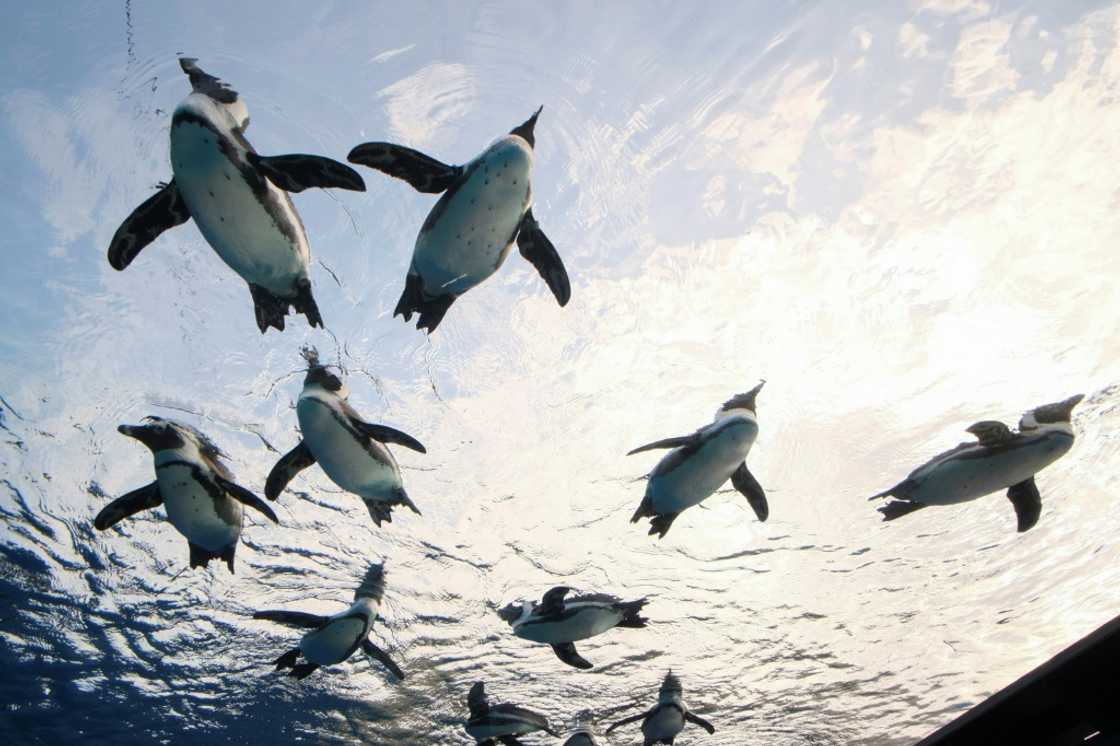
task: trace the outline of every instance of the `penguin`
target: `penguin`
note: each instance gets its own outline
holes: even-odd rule
[[[565,741],[564,746],[599,746],[599,742],[595,737],[591,730],[587,728],[579,728]]]
[[[511,603],[498,611],[499,616],[511,626],[515,635],[530,641],[548,643],[561,661],[574,668],[589,669],[593,665],[578,654],[573,642],[587,639],[603,633],[615,627],[644,628],[649,620],[639,615],[647,599],[625,602],[611,595],[595,594],[565,598],[572,589],[559,585],[545,593],[540,603],[535,605],[531,602]]]
[[[321,666],[337,664],[350,658],[359,647],[369,656],[380,663],[399,679],[405,679],[403,671],[385,652],[368,639],[373,623],[377,619],[384,590],[384,564],[377,564],[370,567],[354,595],[354,603],[347,609],[330,617],[307,613],[278,610],[256,611],[254,619],[271,621],[309,630],[301,639],[299,644],[273,661],[276,671],[290,669],[288,675],[299,680],[304,679]],[[297,663],[301,653],[306,662]]]
[[[620,726],[641,720],[645,746],[656,744],[673,744],[676,737],[683,729],[686,722],[700,726],[710,734],[714,734],[715,728],[711,723],[689,711],[683,700],[682,687],[678,678],[670,671],[666,676],[660,688],[658,704],[646,712],[618,721],[605,730],[606,735]]]
[[[417,239],[403,292],[393,314],[409,322],[414,312],[419,313],[417,328],[433,332],[456,299],[498,271],[516,240],[521,255],[535,266],[561,306],[567,305],[571,293],[569,279],[561,258],[533,215],[531,181],[535,142],[534,129],[543,105],[528,119],[464,166],[450,166],[410,148],[383,142],[369,142],[354,147],[347,159],[406,181],[421,193],[443,193],[423,223]]]
[[[347,400],[349,393],[342,380],[320,363],[314,348],[306,348],[303,353],[309,367],[296,408],[303,440],[279,460],[267,477],[265,492],[267,498],[274,501],[298,472],[318,462],[330,479],[341,488],[362,498],[374,523],[380,528],[383,521],[392,522],[391,511],[395,505],[404,505],[417,514],[421,512],[405,492],[399,466],[386,444],[396,444],[426,454],[426,448],[413,437],[391,427],[365,422]]]
[[[223,461],[224,455],[212,441],[193,427],[151,415],[140,425],[120,425],[117,432],[138,440],[152,450],[156,473],[156,481],[116,499],[98,513],[94,521],[95,528],[104,531],[124,519],[144,510],[164,504],[169,521],[188,541],[190,567],[206,567],[211,559],[219,559],[225,562],[230,572],[234,573],[234,558],[243,522],[243,505],[256,509],[274,523],[278,523],[277,517],[270,507],[255,494],[235,483],[233,475]]]
[[[626,455],[631,455],[648,450],[670,448],[674,450],[661,459],[650,474],[643,500],[631,519],[632,524],[644,517],[651,517],[649,534],[664,537],[674,521],[683,510],[700,503],[714,493],[730,478],[735,488],[746,497],[760,521],[766,521],[769,514],[767,499],[763,489],[749,470],[745,460],[758,434],[755,400],[765,381],[748,392],[734,396],[719,408],[712,423],[687,436],[667,438],[636,448]]]
[[[365,185],[359,174],[347,165],[319,156],[298,154],[275,156],[259,156],[244,135],[250,121],[245,103],[237,92],[201,69],[194,58],[179,58],[180,68],[188,75],[193,91],[174,109],[170,132],[170,156],[173,178],[130,214],[113,235],[108,251],[108,261],[115,270],[124,270],[160,233],[193,218],[204,238],[224,262],[248,283],[255,309],[256,322],[262,334],[270,327],[283,331],[289,307],[306,316],[311,326],[323,326],[320,313],[312,294],[309,273],[310,249],[304,226],[287,193],[314,187],[365,191]]]
[[[468,703],[470,715],[465,725],[466,732],[480,744],[491,746],[499,742],[505,746],[524,746],[517,736],[541,731],[558,738],[559,734],[551,729],[546,717],[516,705],[504,704],[491,705],[482,682],[475,682],[468,695]]]
[[[937,456],[915,469],[900,483],[868,499],[873,500],[889,497],[897,498],[878,508],[887,522],[925,507],[963,503],[1005,489],[1016,514],[1018,532],[1023,533],[1036,525],[1041,513],[1041,497],[1034,478],[1036,474],[1069,451],[1075,440],[1071,419],[1072,410],[1084,397],[1078,394],[1059,402],[1043,405],[1029,411],[1021,417],[1017,433],[1000,421],[980,421],[965,430],[976,437],[976,442],[965,442]]]

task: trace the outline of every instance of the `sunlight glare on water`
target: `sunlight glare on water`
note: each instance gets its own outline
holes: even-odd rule
[[[718,728],[712,737],[690,726],[678,744],[906,744],[916,741],[1117,614],[1118,357],[1116,161],[1120,160],[1120,8],[1115,4],[915,0],[859,6],[820,2],[448,4],[234,3],[29,4],[10,8],[1,36],[0,155],[6,175],[0,283],[0,588],[1,734],[15,742],[158,742],[463,743],[468,688],[483,679],[494,698],[536,709],[566,734],[579,722],[597,730],[652,705],[666,669],[682,677],[686,702]],[[190,89],[176,56],[188,54],[243,95],[253,121],[246,134],[262,154],[315,153],[337,159],[370,139],[402,143],[450,163],[465,163],[544,104],[536,132],[533,209],[572,276],[572,302],[560,309],[534,269],[514,251],[499,273],[458,301],[430,339],[393,316],[418,229],[436,198],[365,168],[366,193],[311,190],[292,196],[311,238],[313,283],[326,329],[289,316],[287,331],[258,334],[246,284],[223,265],[192,224],[164,233],[122,274],[108,267],[104,253],[119,222],[169,176],[169,115]],[[152,413],[197,425],[227,452],[238,482],[259,494],[277,459],[295,445],[305,343],[344,370],[358,412],[418,437],[428,454],[394,449],[421,516],[400,509],[378,530],[359,500],[308,468],[275,503],[279,526],[248,510],[235,576],[217,564],[187,572],[187,545],[157,508],[98,533],[91,520],[107,501],[153,479],[150,453],[115,429]],[[1000,495],[883,524],[866,498],[967,436],[963,429],[981,418],[1016,423],[1023,410],[1082,391],[1074,450],[1038,477],[1044,509],[1038,526],[1019,536],[1010,504]],[[639,444],[696,430],[726,398],[759,382],[759,437],[748,462],[770,497],[771,519],[761,524],[731,486],[680,517],[660,542],[629,522],[658,454],[622,455]],[[251,618],[262,607],[332,614],[345,608],[370,562],[386,560],[387,593],[373,637],[409,674],[399,683],[359,655],[299,683],[273,673],[269,662],[293,644],[295,631]],[[617,629],[580,645],[593,671],[565,668],[546,647],[515,638],[495,610],[559,584],[648,600],[648,629]],[[636,725],[601,742],[635,743]]]

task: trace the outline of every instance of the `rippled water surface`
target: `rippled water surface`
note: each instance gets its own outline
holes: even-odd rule
[[[470,683],[485,679],[494,697],[539,709],[566,732],[579,720],[597,729],[650,705],[667,668],[682,676],[687,702],[718,727],[714,736],[687,729],[678,744],[905,744],[917,740],[1117,613],[1118,358],[1120,14],[1112,3],[920,0],[858,4],[813,2],[449,4],[281,3],[29,3],[9,6],[0,35],[0,156],[5,177],[0,233],[0,553],[0,733],[14,742],[138,742],[469,743],[461,728]],[[457,302],[431,339],[392,316],[418,227],[435,199],[368,169],[366,194],[312,190],[294,197],[313,244],[312,278],[327,329],[291,317],[287,332],[257,333],[246,288],[188,224],[163,235],[123,274],[109,268],[104,252],[117,225],[169,173],[169,114],[190,88],[175,59],[182,52],[242,92],[253,119],[248,135],[261,153],[311,152],[341,158],[360,141],[392,140],[460,164],[545,104],[537,130],[534,212],[570,270],[574,298],[563,310],[516,251],[495,277]],[[149,452],[115,428],[154,413],[200,426],[228,452],[239,482],[258,492],[277,457],[295,444],[302,344],[345,369],[357,409],[423,440],[428,455],[398,450],[409,492],[422,509],[375,530],[360,502],[309,468],[278,501],[279,527],[249,512],[235,576],[218,567],[185,572],[188,549],[158,508],[99,534],[91,520],[108,499],[152,480]],[[976,419],[1015,421],[1024,409],[1084,391],[1073,452],[1040,475],[1044,512],[1035,530],[1016,536],[1011,506],[1001,495],[884,524],[865,499],[961,438]],[[679,518],[662,542],[628,523],[656,455],[623,456],[633,446],[700,427],[723,400],[765,378],[751,469],[770,493],[771,519],[762,525],[731,487]],[[360,655],[297,684],[268,667],[296,633],[249,617],[256,608],[343,609],[370,560],[388,567],[386,602],[374,636],[410,674],[398,684]],[[560,583],[650,600],[648,630],[616,630],[579,646],[597,668],[586,673],[563,667],[547,648],[514,638],[494,610]],[[636,743],[636,725],[603,742]]]

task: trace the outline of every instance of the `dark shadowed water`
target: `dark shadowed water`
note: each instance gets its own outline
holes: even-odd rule
[[[667,668],[681,675],[688,704],[718,727],[714,736],[687,729],[678,744],[909,744],[1120,612],[1116,554],[1120,403],[1117,162],[1120,158],[1120,13],[1115,3],[924,0],[911,2],[547,3],[132,3],[13,3],[0,30],[0,253],[0,735],[14,743],[469,743],[461,728],[470,683],[485,679],[493,697],[541,710],[564,732],[580,721],[597,729],[651,704]],[[360,141],[393,140],[460,164],[545,104],[536,132],[535,214],[567,263],[574,297],[564,310],[516,251],[496,277],[458,301],[431,339],[392,316],[417,230],[435,199],[367,169],[367,193],[309,191],[294,197],[312,241],[314,283],[326,331],[292,318],[285,333],[258,334],[244,283],[224,267],[191,224],[166,233],[123,274],[108,267],[104,252],[118,224],[169,172],[169,114],[190,88],[175,59],[182,52],[242,92],[253,119],[248,135],[261,153],[313,152],[341,159]],[[186,572],[187,546],[158,508],[99,534],[91,521],[108,499],[152,480],[151,456],[115,428],[153,413],[199,426],[228,452],[239,482],[260,493],[272,464],[295,443],[302,344],[345,369],[357,409],[420,438],[429,454],[397,450],[409,491],[422,510],[375,530],[361,504],[311,468],[280,498],[278,527],[249,512],[235,576],[218,567]],[[986,418],[1015,423],[1023,409],[1083,391],[1074,450],[1038,478],[1045,505],[1037,528],[1017,536],[1010,504],[1001,495],[883,525],[867,500]],[[633,446],[702,426],[722,401],[766,378],[750,464],[770,495],[771,519],[763,525],[731,488],[681,516],[660,543],[628,523],[656,455],[623,456]],[[374,637],[409,673],[399,684],[360,655],[297,684],[267,666],[297,634],[250,616],[259,607],[332,613],[345,607],[370,561],[387,561],[387,598]],[[547,648],[514,638],[494,610],[560,583],[649,600],[647,630],[616,630],[579,646],[597,668],[586,673],[563,667]],[[636,725],[602,742],[637,743]]]

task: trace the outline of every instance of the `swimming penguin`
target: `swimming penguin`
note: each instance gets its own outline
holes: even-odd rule
[[[468,734],[476,739],[476,743],[491,746],[497,742],[507,746],[524,746],[517,736],[542,731],[554,737],[560,735],[551,729],[545,716],[515,705],[505,704],[490,705],[482,682],[476,682],[468,694],[468,703],[470,716],[464,727]]]
[[[278,522],[276,515],[262,499],[234,482],[234,477],[222,460],[224,455],[213,442],[199,431],[187,425],[151,416],[141,425],[120,425],[118,432],[139,440],[153,452],[157,481],[132,491],[110,503],[95,518],[94,525],[99,530],[105,530],[122,520],[139,512],[163,504],[172,525],[188,540],[190,568],[207,566],[211,559],[222,559],[232,574],[234,570],[234,558],[243,522],[242,504],[258,510],[274,523]]]
[[[399,679],[404,679],[405,675],[396,663],[381,649],[368,639],[373,624],[378,615],[384,591],[384,565],[380,564],[371,566],[354,596],[354,603],[346,610],[329,617],[307,613],[278,610],[257,611],[253,619],[268,620],[295,627],[311,629],[301,639],[298,645],[274,660],[275,670],[291,669],[288,675],[297,679],[305,678],[321,666],[337,664],[350,658],[359,647],[369,656],[380,663]],[[305,663],[296,663],[302,653]]]
[[[700,726],[710,734],[714,734],[715,729],[712,724],[689,711],[682,698],[682,688],[679,680],[670,670],[660,687],[658,704],[646,712],[619,721],[610,726],[604,733],[608,734],[617,727],[641,720],[645,746],[656,744],[673,744],[676,737],[683,729],[686,722]]]
[[[516,240],[521,254],[534,265],[562,307],[570,300],[570,282],[560,256],[535,219],[532,210],[531,175],[535,143],[534,130],[540,107],[528,120],[498,140],[465,166],[449,166],[408,147],[382,142],[370,142],[355,147],[348,156],[349,162],[362,164],[408,182],[421,193],[443,193],[425,220],[417,238],[405,287],[394,313],[410,322],[413,311],[419,313],[417,328],[434,331],[454,300],[492,275],[501,266]]]
[[[977,441],[964,443],[935,457],[911,472],[907,478],[893,487],[869,498],[873,500],[888,496],[898,498],[878,508],[887,522],[927,506],[957,504],[1005,489],[1017,516],[1018,532],[1025,532],[1036,524],[1041,512],[1041,497],[1034,479],[1036,474],[1069,451],[1075,441],[1070,414],[1084,396],[1079,394],[1059,402],[1043,405],[1024,414],[1020,420],[1018,433],[1011,431],[1004,423],[997,421],[980,421],[965,430],[977,437]]]
[[[340,378],[321,365],[314,349],[306,348],[303,354],[310,366],[296,408],[303,440],[280,459],[267,477],[265,492],[269,500],[275,500],[296,474],[317,462],[336,485],[362,498],[375,524],[380,528],[382,521],[391,521],[391,509],[397,505],[405,505],[416,514],[421,513],[404,490],[400,470],[387,444],[394,443],[425,454],[425,447],[411,436],[387,426],[365,422],[347,401],[348,391]]]
[[[594,594],[565,598],[571,589],[563,586],[557,586],[545,593],[540,603],[535,605],[528,601],[518,604],[510,603],[498,612],[499,616],[511,626],[515,635],[523,639],[550,644],[558,658],[569,666],[584,669],[590,669],[593,665],[579,655],[573,643],[601,634],[615,627],[644,628],[648,620],[639,614],[647,599],[625,602],[607,594]]]
[[[599,746],[599,743],[589,728],[579,728],[570,736],[563,746]]]
[[[765,493],[746,465],[745,460],[758,434],[755,400],[765,381],[746,393],[736,395],[721,406],[712,423],[687,436],[669,438],[651,443],[632,450],[627,455],[653,449],[672,448],[671,452],[658,463],[650,474],[643,500],[631,519],[633,524],[644,517],[652,517],[649,533],[663,537],[680,512],[703,501],[718,489],[730,478],[735,488],[746,497],[761,522],[767,519],[769,511]]]
[[[310,251],[305,229],[287,193],[314,187],[364,191],[365,185],[356,171],[342,163],[313,155],[260,156],[244,136],[249,120],[247,109],[239,94],[197,66],[195,58],[179,58],[181,69],[189,76],[193,91],[173,111],[170,133],[170,157],[174,178],[136,209],[115,232],[107,254],[112,268],[122,271],[162,232],[193,218],[200,231],[222,260],[247,282],[254,302],[257,324],[262,333],[270,326],[282,331],[289,306],[306,316],[311,326],[322,326],[322,319],[312,293],[308,271]]]

